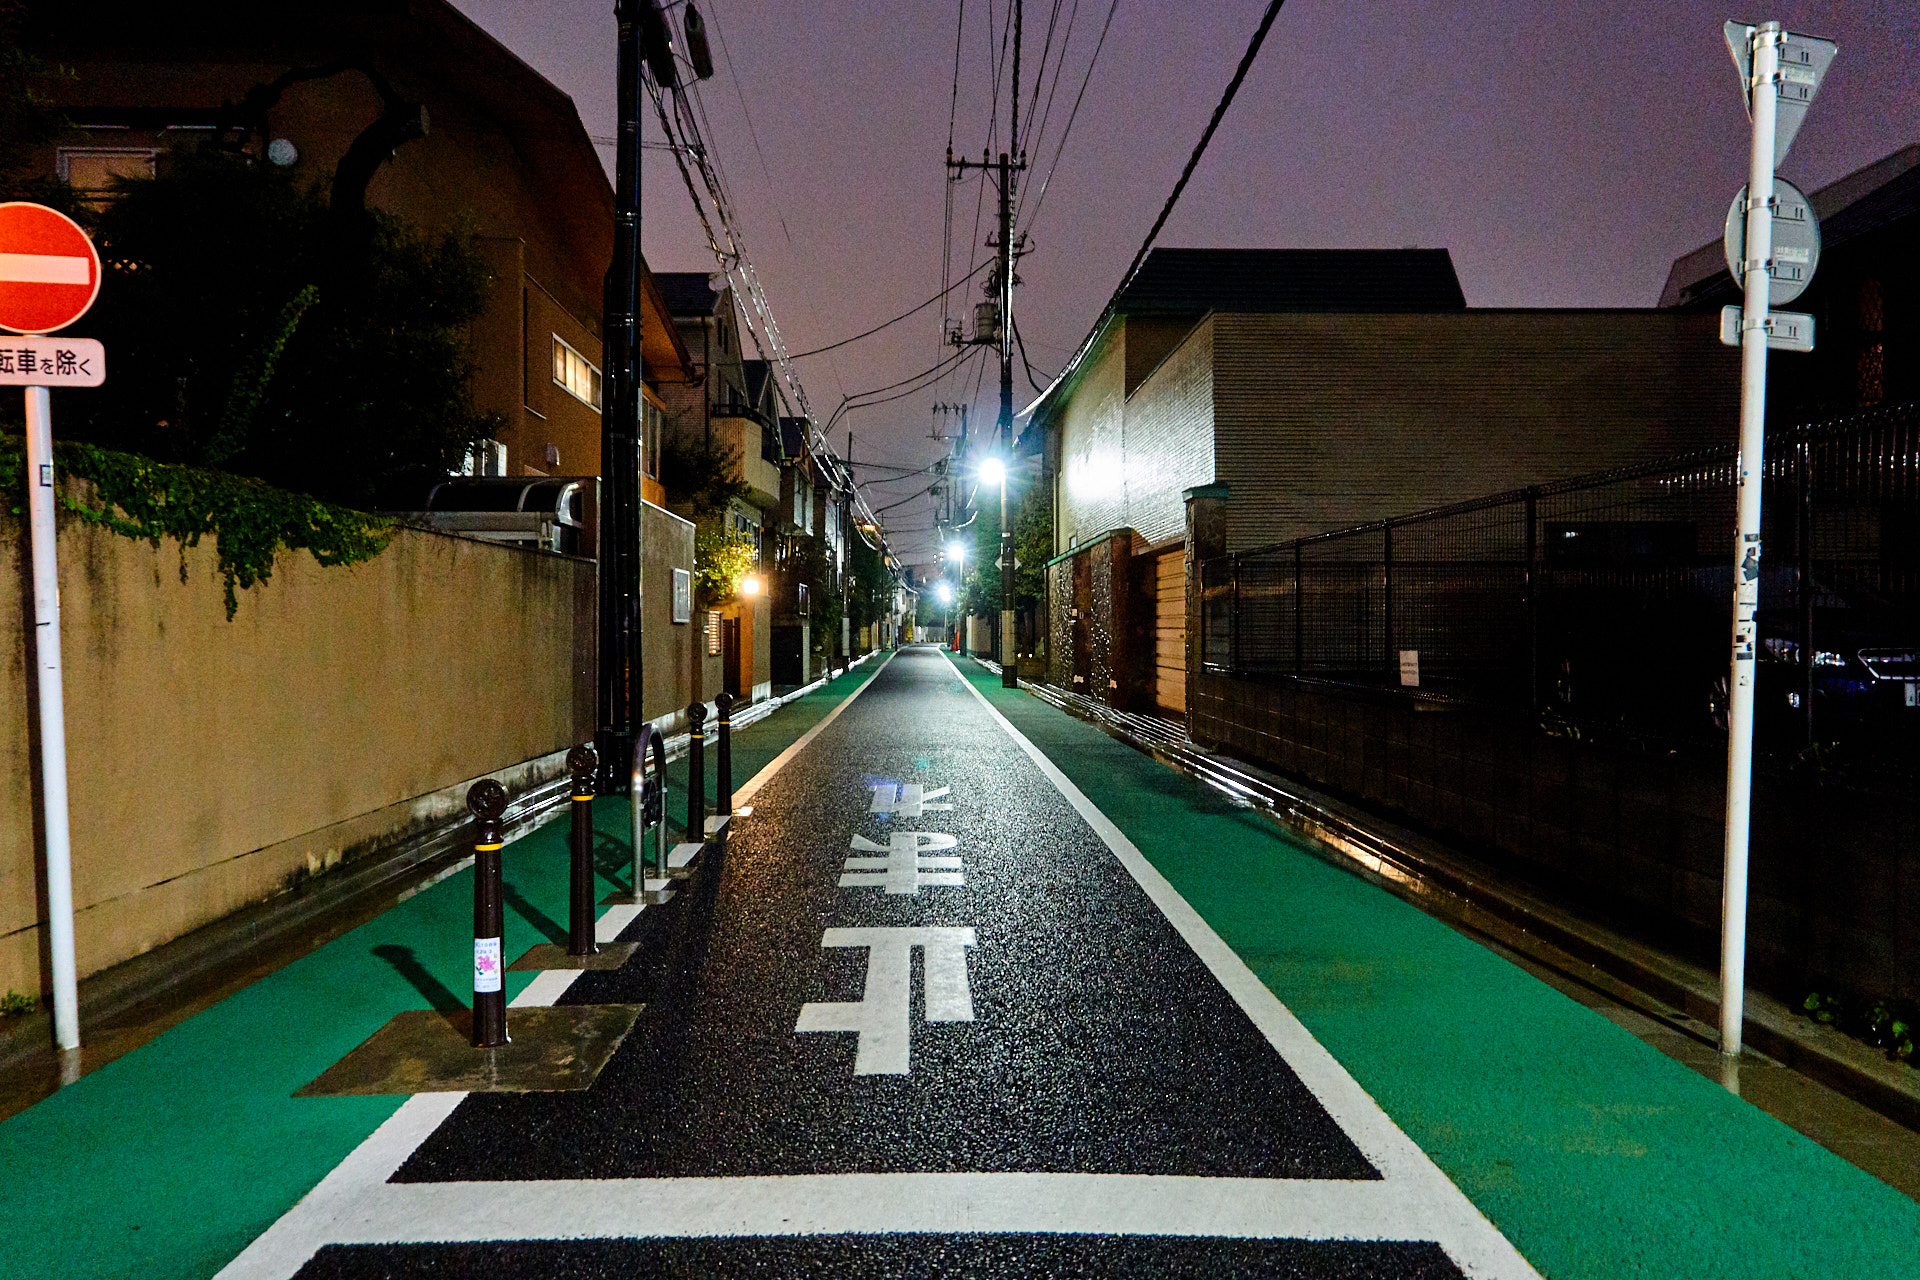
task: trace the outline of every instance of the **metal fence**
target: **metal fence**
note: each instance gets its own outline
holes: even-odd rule
[[[1510,707],[1556,722],[1611,728],[1659,739],[1700,739],[1724,729],[1731,626],[1736,456],[1731,446],[1498,495],[1236,554],[1203,564],[1202,657],[1207,669],[1243,676],[1306,679]],[[1920,405],[1770,433],[1765,474],[1758,719],[1764,747],[1795,750],[1815,740],[1890,740],[1906,746],[1920,722]]]

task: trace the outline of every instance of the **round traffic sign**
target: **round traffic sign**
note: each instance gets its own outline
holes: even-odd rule
[[[29,334],[51,333],[69,326],[86,313],[97,297],[102,279],[101,261],[89,237],[72,219],[54,209],[27,202],[0,202],[0,329]]]
[[[1808,286],[1816,270],[1821,248],[1821,234],[1809,200],[1793,185],[1776,177],[1774,181],[1774,208],[1771,227],[1773,273],[1769,289],[1768,305],[1773,308],[1795,300]],[[1735,283],[1744,286],[1747,186],[1741,186],[1728,212],[1723,241],[1727,262]]]

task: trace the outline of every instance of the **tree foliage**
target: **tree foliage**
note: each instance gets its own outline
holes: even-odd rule
[[[269,579],[281,549],[305,549],[323,566],[358,563],[376,556],[392,538],[395,527],[386,520],[217,471],[171,465],[64,439],[54,444],[57,474],[89,482],[92,490],[62,487],[58,505],[82,521],[157,546],[164,535],[181,544],[181,578],[186,579],[185,549],[209,534],[215,539],[228,619],[238,611],[237,592]],[[19,517],[26,478],[23,437],[5,433],[0,436],[0,491],[15,497],[8,510]]]
[[[754,571],[756,550],[753,538],[744,532],[726,529],[718,521],[701,522],[696,529],[693,576],[699,604],[704,607],[731,599],[744,578]]]
[[[683,511],[690,511],[696,521],[724,512],[732,502],[746,498],[752,491],[742,478],[740,451],[717,445],[710,440],[687,436],[668,441],[662,449],[660,477],[669,505]]]
[[[1011,514],[1017,568],[1014,584],[1014,609],[1024,609],[1045,601],[1045,564],[1053,556],[1051,487],[1035,482],[1019,493]],[[955,596],[959,613],[976,616],[998,615],[1002,608],[1000,557],[1000,518],[998,496],[983,493],[977,497],[978,515],[961,539],[967,546],[963,582]]]
[[[50,176],[30,169],[37,148],[54,140],[69,123],[55,101],[55,87],[74,78],[72,70],[49,62],[27,48],[23,37],[27,14],[24,0],[0,0],[0,201],[31,200],[72,212],[71,192]]]
[[[490,278],[484,261],[463,235],[424,236],[388,215],[372,214],[366,239],[345,256],[330,242],[324,201],[296,187],[289,175],[237,154],[207,147],[176,152],[155,179],[126,182],[94,227],[110,270],[98,304],[84,325],[113,351],[113,374],[102,388],[61,394],[62,433],[171,462],[217,467],[353,505],[410,505],[499,424],[475,408],[466,328],[485,307]]]

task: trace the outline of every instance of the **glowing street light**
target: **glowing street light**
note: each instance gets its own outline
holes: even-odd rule
[[[996,456],[989,456],[980,463],[978,470],[978,476],[981,483],[986,485],[1004,488],[1006,477],[1006,470],[1004,462]]]
[[[743,594],[750,597],[759,594],[762,588],[761,580],[757,576],[749,575],[742,579],[740,587]]]
[[[935,591],[936,600],[942,605],[949,605],[953,602],[954,594],[951,584],[944,580],[936,584]]]
[[[966,546],[962,541],[956,540],[947,545],[947,555],[956,565],[964,562],[966,554]]]

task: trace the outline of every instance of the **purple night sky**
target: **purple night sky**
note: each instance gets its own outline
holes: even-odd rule
[[[1567,7],[1522,0],[1358,6],[1291,0],[1158,243],[1164,246],[1448,247],[1471,306],[1652,306],[1672,258],[1714,237],[1746,169],[1746,121],[1720,24],[1773,18],[1840,44],[1829,78],[1781,173],[1810,190],[1920,138],[1920,3],[1874,0],[1837,7],[1795,2],[1737,13],[1688,0],[1569,18]],[[941,287],[943,167],[960,0],[915,6],[827,0],[700,0],[718,69],[699,89],[745,241],[793,352],[835,341],[905,310]],[[1031,358],[1045,380],[1083,338],[1168,193],[1265,7],[1261,0],[1165,5],[1122,0],[1032,234],[1015,304]],[[574,98],[590,135],[614,133],[613,28],[610,0],[455,0],[469,15]],[[799,362],[810,399],[823,418],[847,394],[906,378],[940,358],[938,305],[862,343]],[[1031,181],[1045,176],[1108,7],[1102,0],[1026,0],[1021,129],[1050,16],[1073,30]],[[857,458],[923,465],[943,450],[928,438],[932,403],[969,397],[972,373],[916,396],[848,415],[833,432],[841,448],[850,417]],[[713,270],[714,263],[670,156],[646,153],[644,248],[654,270]],[[979,156],[993,99],[988,10],[996,39],[1012,0],[966,0],[955,152]],[[924,501],[889,515],[894,544],[912,562],[931,545]],[[977,179],[955,187],[956,271],[972,237]],[[990,372],[974,401],[973,423],[992,423],[998,374]],[[911,483],[870,490],[876,507],[912,491]],[[1057,30],[1045,73],[1050,84],[1062,44]],[[1016,405],[1033,398],[1016,370]],[[955,293],[957,315],[977,294]]]

